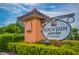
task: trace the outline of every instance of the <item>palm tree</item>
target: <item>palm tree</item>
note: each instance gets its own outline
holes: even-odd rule
[[[75,40],[75,38],[78,33],[78,29],[76,28],[72,28],[72,32],[71,33],[73,40]]]

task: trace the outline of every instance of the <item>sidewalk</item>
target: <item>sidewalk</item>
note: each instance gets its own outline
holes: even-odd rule
[[[0,52],[0,55],[11,55],[8,53],[4,52]]]
[[[0,52],[0,55],[17,55],[15,53],[11,52],[12,53],[4,52]]]

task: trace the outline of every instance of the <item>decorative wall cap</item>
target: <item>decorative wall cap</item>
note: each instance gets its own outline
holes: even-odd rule
[[[26,14],[19,17],[18,18],[19,20],[23,20],[23,21],[27,20],[31,18],[38,17],[36,18],[44,19],[49,18],[49,17],[39,11],[35,8],[33,10]]]

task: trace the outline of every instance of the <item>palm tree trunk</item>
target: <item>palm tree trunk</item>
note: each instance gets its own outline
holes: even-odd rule
[[[72,39],[75,40],[75,35],[72,31]]]

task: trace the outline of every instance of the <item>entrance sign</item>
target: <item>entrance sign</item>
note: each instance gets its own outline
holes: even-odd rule
[[[56,24],[54,26],[50,24],[52,24],[52,22],[48,22],[43,28],[43,34],[46,39],[51,40],[62,40],[68,37],[71,31],[71,27],[70,24],[62,20],[56,20]]]
[[[53,40],[54,39],[58,40],[62,40],[66,38],[68,35],[69,37],[70,31],[71,33],[71,28],[70,24],[74,22],[75,18],[74,17],[75,14],[73,13],[62,15],[57,16],[53,17],[48,16],[42,13],[35,8],[33,10],[24,15],[18,17],[18,20],[22,21],[24,24],[24,35],[25,41],[24,39],[25,42],[36,43],[42,41],[40,40],[45,38],[44,37],[47,39],[49,39],[45,41],[46,45],[49,41],[49,40]],[[64,21],[60,19],[62,19],[67,19]]]

